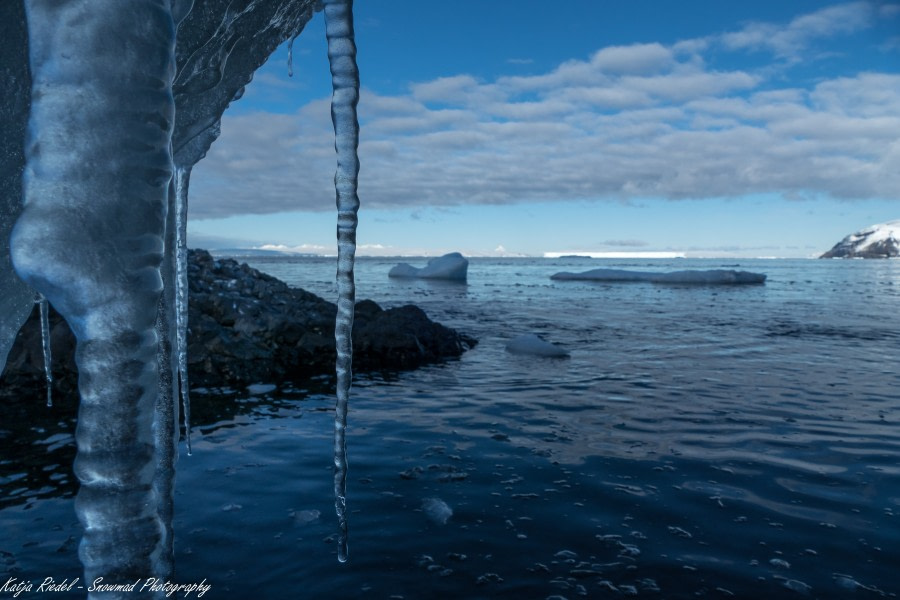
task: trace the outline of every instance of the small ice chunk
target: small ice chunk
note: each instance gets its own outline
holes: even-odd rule
[[[793,579],[788,579],[783,582],[783,586],[793,591],[803,595],[808,595],[812,590],[811,586],[801,581]]]
[[[406,263],[401,263],[392,268],[388,275],[393,278],[410,278],[439,279],[459,281],[466,281],[467,277],[468,260],[459,253],[454,252],[430,260],[425,267],[421,268],[414,267]]]
[[[271,384],[255,383],[247,386],[247,392],[251,395],[262,395],[267,394],[277,389],[277,387],[275,384]]]
[[[581,280],[611,282],[638,282],[645,281],[655,283],[682,284],[761,284],[765,282],[767,275],[745,271],[725,270],[720,269],[691,271],[687,270],[666,273],[658,272],[633,271],[618,269],[607,269],[601,268],[578,273],[566,272],[559,272],[550,277],[554,280]]]
[[[321,515],[321,511],[314,509],[307,509],[294,512],[292,515],[296,525],[306,525],[313,522],[318,521]]]
[[[524,334],[510,340],[506,346],[506,350],[511,353],[515,354],[548,357],[569,357],[569,352],[556,345],[543,340],[535,334]]]
[[[442,525],[446,524],[449,519],[453,514],[452,509],[442,500],[438,498],[425,498],[422,503],[422,509],[430,520],[437,524]]]

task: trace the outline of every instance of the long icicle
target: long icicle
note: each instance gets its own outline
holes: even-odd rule
[[[356,246],[357,215],[359,204],[357,193],[359,127],[356,110],[359,97],[359,77],[356,59],[352,13],[352,0],[326,0],[324,4],[327,43],[333,90],[331,112],[335,133],[335,147],[337,155],[337,169],[335,175],[336,202],[338,211],[337,234],[338,249],[337,284],[338,296],[335,334],[337,355],[336,364],[336,387],[334,479],[335,507],[339,525],[338,560],[345,563],[348,558],[346,499],[347,461],[346,450],[346,431],[348,404],[352,375],[352,330],[355,302],[354,261]]]
[[[188,204],[188,193],[191,171],[191,167],[177,167],[175,177],[175,232],[176,242],[175,246],[176,266],[175,287],[176,309],[176,346],[179,386],[183,407],[187,453],[192,455],[191,434],[191,421],[189,383],[187,365],[188,292],[187,251],[186,231]]]
[[[49,316],[49,304],[45,296],[38,294],[38,300],[40,315],[42,345],[45,377],[46,383],[46,403],[47,407],[53,407],[52,396],[52,388],[53,384]]]

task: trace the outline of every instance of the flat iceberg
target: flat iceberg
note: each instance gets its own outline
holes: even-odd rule
[[[467,277],[468,260],[459,253],[454,252],[430,260],[425,267],[421,268],[414,267],[406,263],[401,263],[392,268],[388,275],[393,278],[413,278],[438,279],[460,281],[466,281]]]
[[[535,334],[525,334],[514,338],[507,343],[506,350],[511,353],[515,354],[548,357],[556,357],[561,358],[570,356],[568,352],[559,346],[543,340]]]
[[[682,284],[763,284],[768,276],[764,274],[742,271],[716,269],[712,270],[688,270],[665,273],[657,272],[649,272],[599,268],[579,273],[565,272],[559,272],[550,277],[554,280],[578,280],[612,282],[638,282],[645,281],[655,283]]]

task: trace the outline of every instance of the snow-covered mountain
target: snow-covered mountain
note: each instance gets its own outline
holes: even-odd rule
[[[858,231],[847,236],[819,258],[891,258],[900,256],[900,219],[874,225]]]

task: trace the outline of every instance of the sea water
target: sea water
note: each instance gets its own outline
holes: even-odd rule
[[[413,302],[438,321],[478,338],[479,344],[460,359],[404,373],[356,374],[351,399],[348,432],[351,561],[339,565],[331,494],[333,379],[327,376],[278,388],[266,381],[246,389],[195,389],[195,454],[178,462],[176,497],[176,579],[180,582],[206,581],[213,586],[206,598],[597,598],[637,596],[652,598],[832,598],[893,596],[900,592],[896,569],[900,562],[900,370],[895,359],[900,343],[900,261],[734,260],[471,259],[468,284],[388,279],[387,270],[401,260],[424,266],[424,260],[364,258],[357,265],[358,298],[371,298],[386,308]],[[27,410],[18,404],[1,409],[0,563],[7,575],[35,581],[80,577],[76,548],[80,533],[73,509],[73,412],[32,399]],[[552,273],[601,267],[657,271],[724,268],[767,273],[765,285],[730,286],[550,281]],[[334,301],[333,258],[252,257],[250,265]],[[567,360],[517,356],[504,351],[506,340],[530,332],[571,352]]]

